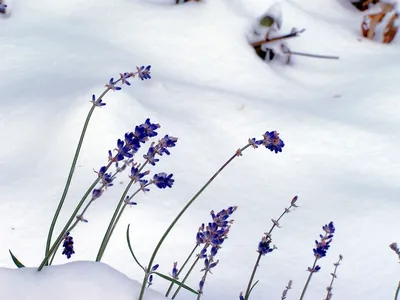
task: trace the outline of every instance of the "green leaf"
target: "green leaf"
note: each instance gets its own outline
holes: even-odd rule
[[[139,266],[139,267],[145,271],[144,267],[142,266],[136,257],[133,251],[130,240],[129,234],[130,224],[128,224],[126,235],[128,247],[130,251],[132,256],[135,261]]]
[[[249,291],[248,294],[247,294],[245,299],[248,300],[253,289],[259,281],[258,279],[252,286]]]
[[[171,277],[165,275],[158,272],[151,272],[173,283],[178,285],[183,288],[197,295],[199,294],[199,293],[190,287],[176,280]]]
[[[11,251],[10,249],[9,252],[14,263],[18,268],[24,268],[25,266],[15,257]]]

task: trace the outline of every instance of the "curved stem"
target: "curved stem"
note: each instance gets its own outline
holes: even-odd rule
[[[245,300],[249,300],[248,299],[250,295],[250,292],[253,282],[256,271],[259,265],[260,260],[262,256],[260,252],[259,255],[254,266],[248,285],[246,289],[245,296]],[[273,224],[268,233],[270,235],[281,219],[284,215],[288,213],[288,212],[294,205],[294,203],[290,203],[292,204],[286,209],[284,211],[279,217],[276,222],[273,222]]]
[[[250,293],[250,291],[254,278],[257,269],[262,255],[260,252],[257,258],[256,262],[253,268],[252,274],[251,274],[250,278],[245,294],[245,300],[248,300]]]
[[[194,261],[186,274],[181,283],[185,283],[190,274],[196,265],[200,258],[197,256],[196,260]],[[179,286],[173,295],[171,299],[175,299],[175,298],[179,292],[181,288],[180,286]]]
[[[317,262],[318,258],[315,258],[314,262],[309,275],[307,280],[300,297],[299,300],[302,300],[304,297],[305,293],[307,289],[312,276],[314,272],[311,270],[314,270],[315,267]]]
[[[396,291],[394,298],[394,300],[397,300],[400,292],[400,281],[399,281]]]
[[[189,261],[192,256],[199,245],[200,244],[196,244],[195,246],[190,253],[181,267],[177,273],[177,276],[179,276],[181,272],[182,272],[186,265]],[[170,292],[171,292],[172,288],[174,284],[173,282],[172,282],[169,287],[165,295],[165,297],[168,297]],[[184,283],[183,281],[182,283]]]
[[[125,190],[120,199],[112,217],[112,218],[106,231],[101,244],[96,258],[96,262],[100,261],[103,255],[105,248],[106,245],[108,241],[108,236],[112,229],[114,222],[118,215],[118,213],[121,207],[130,188],[134,182],[133,180],[130,180]]]
[[[83,204],[90,193],[95,187],[98,182],[99,182],[100,178],[97,178],[89,188],[80,201],[71,216],[55,241],[47,254],[41,263],[37,270],[41,272],[42,269],[46,264],[49,259],[60,243],[64,237],[64,235],[68,230],[69,227],[78,213]]]
[[[239,150],[218,170],[207,182],[192,198],[183,208],[175,218],[169,226],[165,232],[156,246],[150,259],[148,264],[148,268],[152,268],[151,267],[160,248],[169,233],[181,217],[185,212],[198,197],[208,186],[220,173],[234,158],[241,154],[241,152],[248,148],[252,144],[248,144]],[[145,274],[142,285],[138,300],[143,300],[143,298],[147,281],[147,275]]]
[[[51,265],[54,259],[57,252],[57,250],[60,246],[62,242],[62,239],[58,244],[56,250],[54,251],[49,263]],[[85,207],[80,215],[81,216],[83,217],[84,214],[94,200],[92,198]],[[69,232],[73,230],[77,225],[80,221],[81,220],[77,219],[75,221],[70,228],[68,228],[67,232]]]
[[[98,256],[100,261],[103,255],[115,228],[119,220],[128,204],[123,200],[124,201],[119,203],[121,204],[124,202],[125,202],[122,207],[119,211],[117,216],[112,224],[112,226],[110,230],[107,235],[107,239],[106,239],[102,248],[102,251],[100,256]],[[128,201],[138,194],[142,189],[142,188],[140,188],[130,197],[129,197]],[[149,185],[151,184],[148,184],[143,187],[144,188]]]
[[[46,243],[45,255],[47,255],[50,249],[51,240],[56,223],[61,210],[68,192],[72,179],[80,152],[83,142],[89,123],[91,117],[93,113],[96,106],[93,104],[87,115],[81,134],[74,156],[70,169],[68,177],[62,195],[55,213],[52,220],[49,230]],[[47,260],[46,263],[47,266]]]

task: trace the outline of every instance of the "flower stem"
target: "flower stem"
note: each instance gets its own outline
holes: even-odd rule
[[[102,261],[101,260],[101,259],[104,253],[105,248],[108,242],[109,233],[111,232],[114,222],[116,219],[118,215],[118,213],[121,207],[130,188],[134,182],[135,181],[131,180],[130,181],[127,186],[118,203],[108,227],[106,231],[101,244],[96,258],[96,262]]]
[[[87,129],[92,115],[96,106],[93,104],[87,115],[81,134],[74,156],[70,169],[68,177],[62,195],[55,213],[52,220],[49,230],[47,238],[45,253],[46,257],[48,255],[50,248],[51,240],[56,223],[61,210],[68,192],[72,179],[80,152]],[[48,263],[46,260],[45,264],[47,265]]]
[[[259,254],[255,264],[249,281],[245,294],[245,300],[249,300],[248,299],[250,295],[250,292],[253,282],[256,271],[259,265],[260,260],[262,255],[260,252]],[[270,236],[275,227],[276,227],[283,216],[288,213],[289,210],[295,205],[293,201],[289,207],[290,208],[285,209],[284,211],[277,220],[276,222],[273,222],[273,224],[269,231],[268,230],[268,235]]]
[[[395,293],[394,300],[397,300],[400,292],[400,280],[399,282]]]
[[[192,256],[199,245],[200,244],[196,244],[195,246],[190,253],[181,267],[177,273],[176,277],[177,275],[178,277],[181,272],[182,272],[186,265],[189,261]],[[169,287],[165,295],[165,297],[168,297],[170,292],[171,292],[172,288],[174,284],[173,282],[172,282]],[[182,283],[184,283],[183,281]]]
[[[207,275],[209,272],[208,268],[207,270],[206,268],[205,273],[202,279],[203,283],[204,286],[207,276]],[[197,300],[200,300],[201,296],[202,296],[203,292],[204,291],[200,290],[197,297]]]
[[[64,237],[64,235],[68,230],[69,226],[71,225],[83,204],[90,193],[95,187],[98,182],[99,182],[100,178],[97,178],[89,188],[80,201],[64,227],[48,252],[38,268],[38,271],[41,271],[42,269],[47,263],[49,259],[57,248],[60,243]]]
[[[201,257],[197,256],[196,260],[193,262],[187,273],[184,278],[183,277],[182,283],[185,283],[190,274],[196,265],[200,258]],[[171,299],[175,299],[181,288],[180,286],[179,286],[173,295]]]
[[[107,246],[108,242],[115,227],[115,226],[119,219],[118,214],[124,202],[126,196],[130,188],[135,181],[131,179],[120,199],[120,200],[115,210],[111,220],[107,229],[104,236],[101,244],[96,258],[96,262],[100,262]],[[146,165],[147,161],[139,168],[138,173],[140,173]],[[124,209],[126,207],[124,206],[121,213],[121,215]],[[133,194],[135,195],[137,194],[139,190]],[[118,218],[116,222],[115,220]]]
[[[257,269],[262,255],[260,252],[257,258],[256,262],[253,268],[252,274],[251,274],[250,278],[245,294],[245,300],[248,300],[250,293],[250,291],[254,278]]]
[[[241,152],[248,148],[252,144],[248,144],[239,150],[221,167],[193,197],[189,201],[182,209],[169,226],[165,232],[156,246],[150,259],[148,264],[148,268],[152,268],[151,267],[160,248],[169,233],[175,225],[185,212],[198,197],[229,163],[234,160],[235,157],[239,156]],[[138,300],[143,300],[143,298],[147,281],[147,275],[145,274],[142,285]]]
[[[309,275],[307,280],[300,297],[299,300],[302,300],[303,299],[307,289],[312,276],[314,272],[311,270],[314,270],[315,267],[317,262],[318,258],[315,258],[314,262]]]
[[[82,218],[84,214],[89,207],[91,205],[94,200],[95,199],[91,199],[84,208],[81,213],[80,215]],[[57,252],[57,249],[60,247],[62,240],[61,240],[56,249],[53,253],[53,254],[50,260],[49,265],[51,265]],[[77,225],[80,221],[80,219],[76,219],[75,221],[67,231],[68,232],[72,231]]]
[[[116,217],[108,234],[107,233],[107,238],[104,243],[103,249],[100,256],[98,261],[100,261],[103,255],[115,228],[119,220],[123,213],[125,208],[127,207],[128,203],[124,203],[122,207],[119,211],[117,217]],[[141,190],[152,183],[149,183],[143,187],[139,188],[131,197],[128,197],[131,199],[139,193]],[[124,201],[123,199],[122,203],[121,201],[118,206],[120,207],[120,206]]]
[[[330,295],[332,295],[331,292],[334,280],[336,278],[336,274],[338,266],[339,266],[340,262],[342,259],[342,255],[340,255],[338,261],[333,265],[335,266],[334,271],[335,272],[331,273],[332,277],[330,284],[327,288],[327,294],[325,300],[330,300]]]

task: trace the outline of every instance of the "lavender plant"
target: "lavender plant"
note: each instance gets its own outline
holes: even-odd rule
[[[60,245],[65,234],[68,230],[74,220],[89,194],[92,193],[92,202],[102,194],[102,188],[98,189],[98,191],[93,191],[99,181],[105,179],[104,175],[114,161],[110,161],[104,169],[102,169],[102,173],[103,177],[99,176],[88,189],[78,204],[64,227],[50,248],[54,229],[58,218],[66,198],[72,179],[76,165],[84,139],[89,123],[95,108],[107,105],[103,101],[103,97],[110,91],[117,91],[123,89],[117,84],[119,83],[127,85],[130,85],[129,78],[137,77],[142,80],[149,79],[151,78],[150,71],[151,66],[143,67],[137,67],[137,72],[132,72],[120,73],[120,78],[115,81],[112,77],[105,86],[106,88],[101,95],[97,98],[93,94],[91,102],[92,106],[87,115],[80,137],[73,159],[66,183],[62,195],[50,226],[46,244],[45,256],[37,271],[40,271],[45,265],[49,265],[49,260]],[[119,156],[116,156],[115,161],[118,161],[121,156],[121,151]]]
[[[210,213],[213,222],[209,222],[207,226],[203,223],[200,227],[196,235],[196,243],[194,250],[201,245],[203,246],[202,250],[197,255],[195,260],[192,264],[181,283],[185,283],[189,276],[200,259],[204,259],[205,268],[203,269],[204,273],[199,284],[198,299],[200,299],[204,286],[205,281],[210,270],[216,266],[218,262],[213,260],[221,247],[221,246],[227,237],[231,226],[234,220],[227,220],[236,210],[238,206],[232,206],[227,209],[222,210],[216,214],[213,210]],[[187,258],[180,270],[175,274],[178,276],[193,255],[194,251],[191,251],[190,255]],[[175,299],[180,290],[179,286],[171,298]],[[167,298],[173,286],[172,283],[166,293]],[[210,249],[208,257],[207,254],[207,250]]]
[[[400,250],[397,244],[397,243],[394,242],[389,245],[390,249],[391,249],[395,252],[399,259],[400,259]],[[395,293],[394,300],[397,300],[400,293],[400,280],[399,282],[396,289]]]
[[[333,287],[333,283],[334,281],[337,277],[336,273],[337,271],[338,265],[339,267],[341,260],[342,262],[343,256],[341,255],[339,255],[339,258],[337,262],[333,264],[334,266],[334,272],[330,274],[332,277],[330,284],[326,289],[327,289],[327,293],[325,299],[323,300],[331,300],[333,296],[332,291]]]
[[[272,241],[272,232],[276,227],[280,228],[279,222],[284,215],[289,213],[292,208],[298,207],[296,203],[298,198],[296,195],[291,201],[289,207],[285,208],[283,213],[279,217],[278,219],[271,219],[273,224],[269,231],[265,233],[258,245],[257,253],[259,253],[248,283],[244,296],[242,291],[239,296],[240,300],[248,300],[250,296],[252,290],[259,281],[253,284],[253,281],[262,256],[264,256],[269,253],[273,251],[277,247],[270,245]]]
[[[333,222],[332,221],[327,225],[323,225],[322,229],[325,233],[324,235],[320,234],[320,241],[315,241],[316,246],[313,250],[314,256],[315,257],[314,262],[312,267],[308,267],[307,271],[309,272],[309,275],[300,297],[300,300],[302,300],[304,297],[313,274],[319,271],[321,268],[317,263],[320,258],[325,257],[327,252],[330,247],[330,244],[332,240],[335,229]]]
[[[161,246],[169,233],[181,217],[186,211],[201,194],[221,172],[228,165],[237,157],[242,156],[243,151],[250,147],[256,148],[260,145],[264,145],[269,150],[276,153],[281,152],[285,144],[279,137],[279,134],[275,131],[270,132],[268,131],[263,135],[263,139],[258,140],[254,138],[249,139],[247,144],[243,147],[238,149],[233,156],[224,163],[220,168],[200,189],[187,203],[178,214],[166,230],[156,246],[149,261],[148,266],[151,267]],[[150,274],[145,273],[142,283],[142,285],[138,300],[142,300],[145,292],[146,284],[148,280]]]

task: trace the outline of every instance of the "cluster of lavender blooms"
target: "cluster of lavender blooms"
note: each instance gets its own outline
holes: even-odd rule
[[[124,139],[117,139],[117,148],[114,149],[114,155],[112,150],[108,150],[108,165],[100,167],[99,171],[94,171],[97,175],[100,183],[99,187],[93,189],[92,193],[91,202],[101,197],[107,188],[113,186],[113,182],[117,174],[125,170],[128,165],[131,165],[129,178],[133,184],[138,183],[141,191],[146,192],[150,191],[149,186],[153,184],[160,189],[171,188],[174,182],[173,174],[168,174],[163,172],[154,174],[152,178],[147,178],[150,173],[150,170],[142,171],[145,164],[155,165],[159,161],[158,156],[162,156],[163,154],[170,155],[169,148],[176,146],[177,138],[167,135],[160,139],[157,144],[153,141],[150,145],[147,153],[143,155],[144,161],[142,165],[134,161],[135,154],[140,150],[141,146],[154,137],[158,135],[159,124],[152,123],[148,117],[145,122],[135,127],[134,132],[129,132],[124,135]],[[131,201],[136,194],[124,197],[124,204],[136,205],[136,202]],[[78,221],[89,222],[83,216],[83,212],[77,216]],[[114,163],[117,171],[113,174],[107,171]],[[71,258],[70,254],[67,258]],[[122,166],[119,165],[123,162]]]
[[[203,223],[200,227],[198,232],[196,236],[197,245],[203,245],[203,248],[198,255],[199,259],[204,259],[204,268],[200,271],[204,272],[204,273],[199,283],[199,293],[198,300],[203,292],[204,286],[208,272],[212,274],[211,270],[218,264],[219,260],[215,260],[215,257],[228,235],[233,219],[229,220],[228,219],[236,210],[238,206],[232,206],[227,209],[222,210],[216,214],[212,210],[210,213],[213,221],[207,224],[207,226]],[[208,255],[207,252],[208,248],[209,250]]]
[[[285,145],[283,141],[279,138],[279,134],[276,130],[271,132],[267,131],[265,132],[267,133],[263,134],[263,139],[261,140],[257,140],[256,138],[252,138],[248,140],[249,144],[254,148],[258,148],[259,145],[263,145],[268,149],[275,153],[282,152],[282,149]]]
[[[325,257],[327,252],[330,247],[330,243],[332,242],[333,235],[335,231],[335,228],[332,221],[328,224],[323,226],[322,229],[325,233],[324,235],[320,234],[320,241],[315,241],[316,246],[313,250],[313,251],[315,258],[315,262],[323,257]],[[320,266],[315,263],[312,267],[308,267],[308,271],[311,272],[318,272],[321,268]]]
[[[67,256],[68,260],[71,256],[71,255],[75,253],[73,243],[74,245],[73,239],[70,235],[70,234],[68,231],[65,235],[64,241],[62,247],[64,248],[62,254]]]

